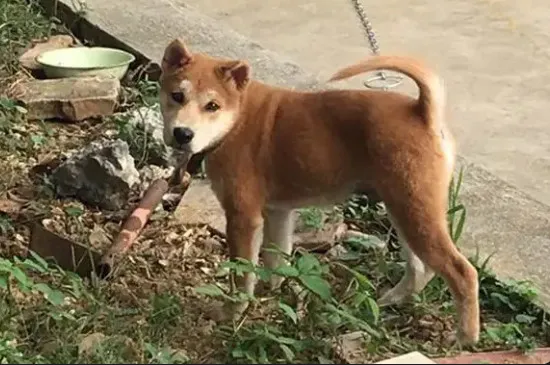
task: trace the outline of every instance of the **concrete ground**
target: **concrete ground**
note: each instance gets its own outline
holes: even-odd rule
[[[439,6],[424,0],[410,1],[405,8],[402,1],[392,0],[381,2],[363,0],[378,34],[383,52],[413,54],[424,58],[441,73],[448,87],[449,121],[458,140],[461,160],[467,168],[462,196],[468,210],[466,230],[460,245],[471,254],[478,246],[483,256],[496,252],[491,265],[501,278],[531,279],[542,289],[544,302],[550,306],[550,267],[546,264],[550,253],[550,192],[543,189],[550,178],[550,128],[546,126],[545,111],[550,105],[550,92],[546,86],[550,76],[544,44],[548,44],[547,26],[550,13],[544,11],[543,0],[531,0],[521,7],[510,0],[495,1],[475,0],[470,1],[450,0]],[[125,46],[156,62],[160,61],[165,46],[173,37],[184,36],[194,49],[225,57],[242,58],[249,60],[257,77],[264,81],[299,88],[325,87],[317,81],[325,79],[337,69],[369,55],[365,39],[349,0],[323,0],[296,2],[285,0],[259,2],[240,0],[188,0],[184,3],[171,0],[87,0],[86,22],[77,23],[76,29],[106,45]],[[71,8],[72,0],[41,0],[51,10],[53,4]],[[408,83],[398,90],[414,92],[414,87]],[[360,80],[355,80],[346,86],[360,87]],[[123,43],[108,41],[107,33]]]

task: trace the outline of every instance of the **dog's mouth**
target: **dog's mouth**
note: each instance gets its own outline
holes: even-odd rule
[[[175,142],[171,145],[171,146],[175,153],[180,154],[193,154],[193,152],[190,145],[188,144],[179,144]]]

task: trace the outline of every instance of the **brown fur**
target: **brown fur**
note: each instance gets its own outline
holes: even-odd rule
[[[230,65],[227,61],[200,54],[191,54],[178,39],[167,47],[164,59],[161,92],[168,96],[184,80],[189,80],[195,90],[214,89],[220,96],[222,107],[234,111],[236,116],[231,127],[213,146],[207,157],[207,172],[212,182],[212,186],[226,213],[227,223],[227,240],[231,257],[240,257],[256,261],[259,249],[257,235],[263,226],[264,244],[275,239],[284,240],[293,228],[287,216],[292,209],[315,204],[327,205],[339,202],[354,192],[374,190],[385,203],[409,255],[407,274],[388,300],[388,305],[400,301],[401,297],[422,290],[432,276],[432,270],[443,276],[452,291],[459,316],[459,335],[463,343],[476,343],[479,333],[477,272],[453,244],[448,231],[446,217],[448,188],[454,162],[454,143],[442,120],[443,92],[436,76],[416,61],[405,57],[376,57],[339,71],[331,80],[343,79],[365,71],[388,69],[403,72],[416,81],[420,89],[419,100],[398,93],[363,90],[331,90],[316,92],[293,91],[250,80],[248,67],[241,61],[238,74],[219,67]],[[246,277],[237,284],[249,291],[253,290],[253,277]],[[177,113],[184,108],[166,102],[163,108]],[[277,260],[269,258],[271,265],[280,264]]]

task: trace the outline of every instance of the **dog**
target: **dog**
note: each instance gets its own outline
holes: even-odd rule
[[[296,91],[273,86],[251,79],[251,68],[246,61],[216,58],[206,54],[190,52],[182,39],[174,39],[165,49],[161,67],[160,100],[165,143],[180,152],[206,155],[206,172],[211,180],[211,186],[225,212],[227,224],[226,233],[230,258],[240,257],[257,263],[262,245],[273,244],[288,255],[292,251],[293,210],[306,206],[336,204],[358,191],[374,191],[384,202],[400,239],[407,260],[405,274],[398,284],[381,297],[380,305],[398,304],[424,288],[436,273],[443,277],[451,290],[458,315],[458,339],[461,344],[475,344],[479,337],[478,272],[455,246],[449,234],[446,216],[449,186],[455,163],[455,143],[444,121],[445,94],[442,80],[414,58],[395,56],[377,56],[338,71],[329,81],[334,82],[366,72],[385,69],[403,73],[415,81],[419,90],[418,99],[391,91],[350,90]],[[236,279],[237,288],[252,294],[255,286],[255,276],[248,274]],[[280,255],[265,251],[261,254],[265,266],[273,268],[285,263]],[[247,307],[246,303],[225,307],[230,316],[240,313]],[[278,276],[270,284],[275,289],[282,281]]]

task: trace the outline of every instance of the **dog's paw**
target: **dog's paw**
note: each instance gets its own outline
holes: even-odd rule
[[[407,293],[405,293],[398,288],[394,288],[389,290],[384,294],[382,296],[378,301],[378,305],[381,307],[404,304],[410,299],[410,295]]]
[[[472,346],[473,346],[478,343],[479,339],[479,330],[474,329],[470,331],[466,331],[460,330],[457,333],[457,342],[461,348],[461,350],[467,349]]]
[[[219,302],[211,305],[206,309],[205,316],[208,319],[212,320],[218,324],[238,320],[246,309],[249,304],[248,302],[236,303],[219,303]]]

